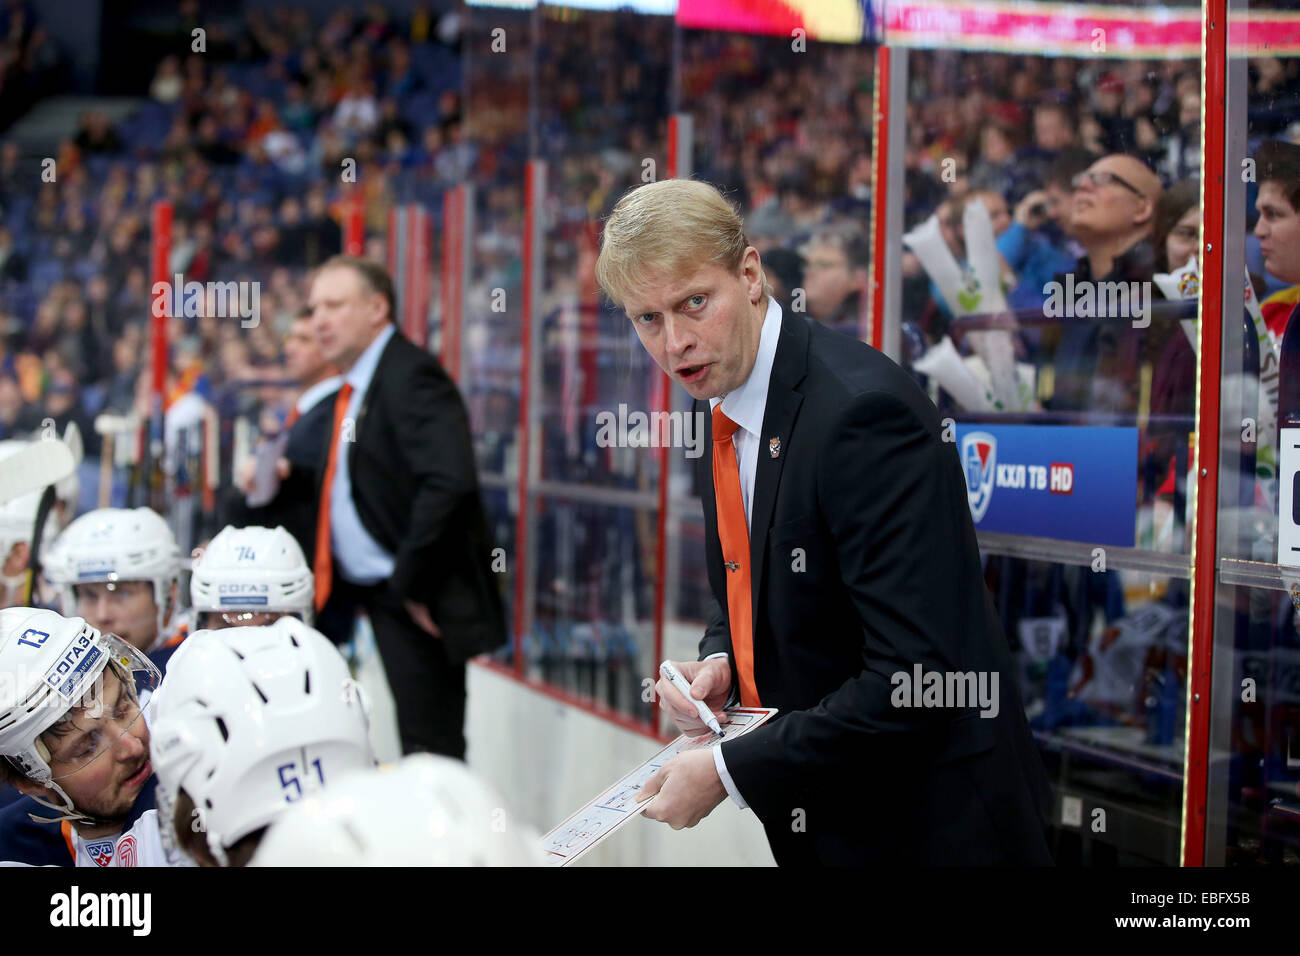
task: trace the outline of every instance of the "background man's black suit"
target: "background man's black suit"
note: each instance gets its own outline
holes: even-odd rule
[[[953,443],[944,441],[936,408],[903,370],[874,348],[785,312],[769,386],[753,494],[751,528],[754,676],[762,704],[782,710],[773,723],[721,747],[726,767],[742,797],[762,820],[778,864],[942,864],[1051,863],[1044,836],[1051,791],[1026,723],[1005,638],[984,584],[959,456]],[[891,676],[920,662],[925,671],[998,672],[998,716],[983,718],[976,711],[893,707]],[[699,656],[732,650],[709,455],[697,462],[706,526],[707,567],[715,605]],[[695,406],[708,419],[708,402]]]
[[[327,446],[332,428],[333,412],[337,388],[323,397],[297,419],[289,428],[283,456],[290,463],[290,473],[281,482],[274,497],[265,506],[249,507],[241,490],[232,496],[225,524],[234,524],[237,528],[255,524],[273,528],[282,524],[298,542],[310,567],[314,550],[319,498],[319,487],[322,452]]]
[[[464,757],[465,660],[503,645],[506,639],[503,605],[491,564],[490,541],[481,503],[466,409],[457,388],[435,358],[396,332],[384,348],[355,422],[352,441],[345,443],[355,508],[367,532],[396,559],[392,578],[371,587],[359,587],[344,580],[335,551],[333,590],[322,617],[342,606],[360,603],[368,612],[396,705],[403,752],[424,751]],[[442,636],[437,639],[419,628],[402,605],[407,599],[427,606]],[[326,440],[318,473],[323,476],[329,448]]]

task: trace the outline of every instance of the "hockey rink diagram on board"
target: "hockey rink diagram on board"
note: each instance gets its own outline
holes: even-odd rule
[[[547,866],[566,866],[575,862],[598,844],[625,825],[653,802],[653,798],[637,804],[636,796],[644,784],[660,767],[678,754],[692,750],[709,749],[744,735],[760,726],[778,712],[776,708],[733,708],[727,709],[722,738],[710,733],[693,737],[681,735],[647,761],[629,773],[543,837]]]

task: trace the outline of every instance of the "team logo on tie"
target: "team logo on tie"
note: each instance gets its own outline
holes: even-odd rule
[[[113,840],[107,840],[86,844],[86,851],[93,862],[100,867],[109,867],[114,854],[115,844]]]
[[[769,451],[770,457],[774,459],[778,457],[780,453],[780,437],[773,437],[769,439]]]
[[[968,502],[974,523],[981,521],[989,506],[993,489],[996,459],[996,438],[989,433],[973,432],[964,437],[961,444],[961,456],[968,492]]]

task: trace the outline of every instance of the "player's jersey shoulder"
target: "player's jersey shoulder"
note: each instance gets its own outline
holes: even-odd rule
[[[49,816],[53,811],[25,795],[0,810],[0,860],[37,866],[56,866],[69,867],[74,865],[73,857],[59,824],[36,822],[28,815]]]
[[[44,818],[52,817],[55,812],[32,798],[25,796],[0,810],[0,860],[39,866],[109,865],[94,862],[90,851],[81,852],[80,844],[89,844],[103,857],[104,849],[95,845],[106,841],[82,841],[68,823],[34,821],[31,815]],[[116,845],[123,837],[130,835],[142,818],[150,818],[155,842],[159,843],[158,852],[151,854],[151,859],[161,855],[160,839],[157,835],[155,800],[156,779],[151,776],[136,799],[119,835],[108,840]],[[137,848],[149,835],[147,826],[133,842]],[[156,861],[126,865],[165,865]]]
[[[172,619],[172,629],[166,640],[146,654],[165,677],[167,663],[184,640],[195,629],[192,615],[189,610],[177,613]]]
[[[167,671],[167,666],[171,658],[179,648],[179,643],[166,645],[148,653],[147,655],[149,659],[158,669],[160,674],[165,676]]]

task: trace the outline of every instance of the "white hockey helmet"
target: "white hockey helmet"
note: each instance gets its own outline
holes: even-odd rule
[[[374,766],[366,703],[342,656],[328,639],[299,620],[286,616],[267,626],[198,631],[184,641],[169,662],[167,678],[157,697],[151,725],[151,757],[155,767],[161,833],[169,844],[177,843],[173,829],[176,803],[182,788],[193,802],[210,852],[223,865],[227,864],[226,850],[243,837],[271,823],[288,805],[347,772]]]
[[[35,490],[0,505],[0,565],[8,556],[16,543],[24,542],[30,545],[42,491]],[[24,447],[29,443],[16,440],[0,441],[0,462]],[[45,530],[46,540],[57,529],[51,518],[47,520]]]
[[[148,697],[158,686],[161,676],[155,665],[135,648],[111,634],[102,634],[80,617],[65,617],[51,610],[17,607],[0,610],[0,754],[14,768],[32,780],[57,792],[65,804],[55,808],[70,819],[91,819],[78,812],[59,783],[100,757],[138,718]],[[74,708],[84,709],[80,716],[92,721],[111,717],[115,723],[95,727],[86,739],[87,746],[72,762],[76,767],[55,777],[50,765],[51,751],[40,735],[67,718]],[[102,675],[109,666],[124,685],[128,699],[117,698],[130,714],[105,715],[102,710]]]
[[[89,583],[143,580],[153,583],[159,638],[165,632],[171,584],[178,581],[181,561],[178,545],[172,532],[163,518],[146,506],[133,509],[104,508],[88,512],[73,521],[56,539],[43,563],[45,576],[58,590],[62,609],[69,614],[76,609],[75,585]]]
[[[544,862],[540,841],[533,829],[508,816],[500,796],[461,761],[428,754],[412,754],[395,765],[353,774],[286,812],[263,839],[253,859],[253,866],[534,866]]]
[[[257,526],[238,528],[227,526],[220,531],[194,560],[190,585],[192,609],[199,614],[229,612],[275,612],[297,614],[310,625],[314,593],[314,576],[298,543],[284,527],[269,528]]]

